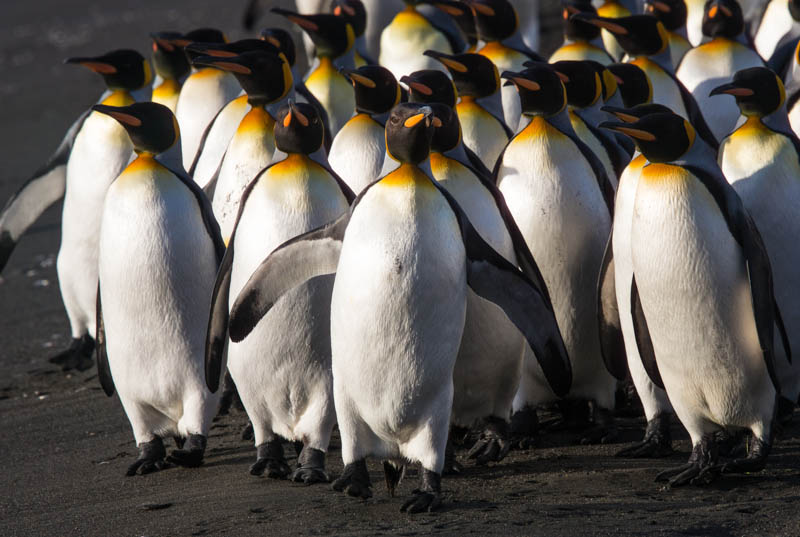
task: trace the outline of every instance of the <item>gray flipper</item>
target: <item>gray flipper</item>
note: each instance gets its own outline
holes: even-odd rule
[[[200,157],[205,147],[209,135],[218,118],[229,103],[226,103],[215,115],[213,119],[207,125],[201,137],[198,147],[188,170],[188,174],[192,177],[194,176]]]
[[[82,127],[91,110],[87,110],[71,125],[57,149],[44,165],[37,170],[7,202],[0,216],[0,272],[4,268],[14,249],[18,240],[49,206],[61,199],[64,195],[66,184],[66,168],[76,136]]]
[[[631,291],[631,312],[636,342],[644,368],[653,383],[664,390],[664,385],[657,364],[654,349],[638,292],[638,290],[634,276],[632,280]]]
[[[671,72],[665,70],[664,73],[671,77],[678,88],[681,94],[682,101],[689,117],[688,119],[698,135],[716,152],[719,148],[719,144],[708,125],[695,99],[682,82]]]
[[[613,228],[612,233],[609,237],[605,251],[598,280],[597,297],[599,332],[601,347],[601,354],[607,369],[617,380],[623,380],[627,377],[628,371],[627,361],[615,288],[615,273],[612,243],[613,233]]]
[[[227,153],[227,149],[221,159],[216,171],[206,185],[202,187],[202,189],[208,200],[212,200],[215,192],[221,169]]]
[[[97,358],[97,362],[98,378],[101,386],[106,395],[110,397],[115,393],[115,388],[108,360],[101,303],[100,286],[98,281],[96,308],[96,333],[95,337]]]

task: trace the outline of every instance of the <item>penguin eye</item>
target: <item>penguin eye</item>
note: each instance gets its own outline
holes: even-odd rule
[[[390,119],[391,124],[396,125],[400,122],[400,118],[397,116],[392,116]]]

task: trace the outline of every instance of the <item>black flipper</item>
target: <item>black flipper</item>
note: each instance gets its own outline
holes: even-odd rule
[[[188,171],[188,174],[193,177],[195,173],[200,157],[203,152],[208,137],[219,116],[225,109],[229,103],[226,103],[215,115],[206,127],[203,133],[191,165]]]
[[[569,137],[578,147],[581,153],[588,162],[595,174],[597,181],[610,215],[613,218],[615,193],[614,188],[608,177],[603,164],[590,148],[573,132],[562,132],[562,133]]]
[[[227,149],[221,159],[216,171],[206,185],[202,187],[202,189],[208,200],[213,200],[213,198],[216,188],[220,172],[227,153]]]
[[[784,81],[792,63],[793,55],[794,51],[797,47],[798,41],[800,37],[797,36],[787,39],[788,35],[783,37],[774,50],[772,55],[767,62],[767,67],[777,74]]]
[[[631,313],[633,322],[635,337],[640,356],[645,370],[654,384],[663,389],[664,385],[657,364],[653,346],[646,320],[644,314],[634,275],[632,280],[631,291]]]
[[[693,96],[679,79],[671,72],[664,70],[664,72],[671,77],[681,93],[682,101],[687,112],[688,119],[694,128],[697,134],[716,152],[719,148],[719,144],[711,130],[708,126],[696,101]]]
[[[420,5],[415,9],[422,14],[433,27],[444,35],[450,45],[453,54],[458,54],[467,50],[467,44],[463,37],[462,33],[452,18],[434,6]]]
[[[601,354],[607,369],[617,380],[623,380],[627,377],[628,371],[627,361],[615,288],[615,273],[612,243],[613,237],[613,228],[612,233],[609,237],[602,263],[598,281],[597,297],[599,332],[601,347]]]
[[[43,166],[39,168],[7,202],[0,216],[0,272],[4,268],[14,249],[18,240],[45,210],[64,196],[66,184],[66,167],[76,137],[91,110],[87,110],[70,126],[58,147]]]
[[[96,305],[96,333],[95,337],[96,345],[98,378],[101,386],[106,395],[110,397],[115,393],[115,388],[111,374],[108,360],[101,303],[100,285],[98,281]]]
[[[203,220],[205,228],[214,245],[218,265],[221,262],[226,250],[224,242],[221,236],[219,225],[213,213],[213,209],[209,200],[202,188],[189,177],[183,170],[179,170],[168,168],[192,193],[196,198]]]

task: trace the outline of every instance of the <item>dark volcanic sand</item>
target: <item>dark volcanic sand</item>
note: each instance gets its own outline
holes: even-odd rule
[[[68,535],[129,536],[309,534],[413,534],[662,535],[800,535],[800,425],[791,425],[774,449],[767,470],[757,475],[724,477],[710,487],[664,491],[652,480],[658,471],[684,463],[690,451],[686,435],[675,426],[677,454],[665,460],[625,460],[612,457],[624,444],[588,447],[574,445],[574,434],[546,434],[535,449],[512,453],[503,463],[487,468],[468,467],[462,476],[443,480],[445,500],[439,513],[408,516],[397,511],[416,483],[414,472],[400,485],[397,498],[388,498],[377,462],[370,463],[376,496],[367,502],[350,499],[323,485],[310,487],[249,476],[247,470],[255,455],[252,445],[238,439],[246,417],[238,411],[217,421],[211,432],[205,465],[197,470],[173,469],[144,477],[124,478],[125,469],[137,454],[129,426],[118,399],[104,397],[93,372],[65,376],[46,359],[68,343],[68,325],[58,291],[54,262],[59,242],[59,207],[47,213],[22,241],[0,279],[0,409],[0,535]],[[0,143],[3,167],[0,177],[0,203],[4,201],[57,145],[65,129],[101,92],[100,79],[85,70],[60,64],[63,58],[125,47],[148,51],[146,32],[167,29],[186,30],[199,25],[216,25],[238,38],[239,7],[205,0],[170,9],[155,1],[106,2],[41,0],[37,2],[5,0],[0,8]],[[641,438],[644,419],[622,418],[621,443]],[[329,470],[338,475],[342,467],[336,436],[329,458]]]

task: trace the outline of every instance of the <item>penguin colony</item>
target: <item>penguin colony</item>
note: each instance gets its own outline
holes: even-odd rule
[[[466,436],[472,442],[468,457],[478,464],[501,461],[513,446],[528,446],[539,431],[536,408],[548,404],[560,410],[563,424],[581,427],[582,443],[611,442],[616,436],[613,413],[620,388],[633,384],[648,422],[643,440],[619,452],[620,457],[659,457],[671,454],[670,424],[675,416],[692,437],[689,462],[656,477],[670,486],[707,484],[721,474],[762,470],[781,423],[790,417],[800,395],[800,366],[791,353],[800,347],[800,212],[800,141],[793,131],[800,123],[800,8],[795,0],[772,0],[764,12],[735,0],[563,3],[564,45],[546,60],[536,53],[539,20],[526,1],[488,0],[298,2],[298,11],[271,9],[303,32],[310,69],[300,74],[292,35],[277,27],[233,43],[216,29],[152,33],[152,63],[132,49],[66,60],[100,74],[107,90],[71,127],[56,152],[7,203],[0,219],[0,270],[24,232],[49,205],[64,197],[62,240],[56,269],[72,333],[72,345],[50,360],[66,370],[96,368],[105,393],[119,395],[140,453],[127,475],[202,465],[211,419],[237,395],[250,419],[257,455],[249,473],[309,483],[331,482],[324,463],[332,432],[338,425],[345,467],[331,487],[361,499],[373,495],[366,458],[383,460],[387,489],[392,496],[409,463],[421,466],[419,484],[401,510],[431,511],[441,503],[441,475],[465,471],[454,457],[453,440]],[[248,4],[245,23],[253,27],[266,1]],[[283,452],[287,440],[298,453],[296,468],[289,467]],[[177,447],[167,455],[163,440],[171,436]]]

